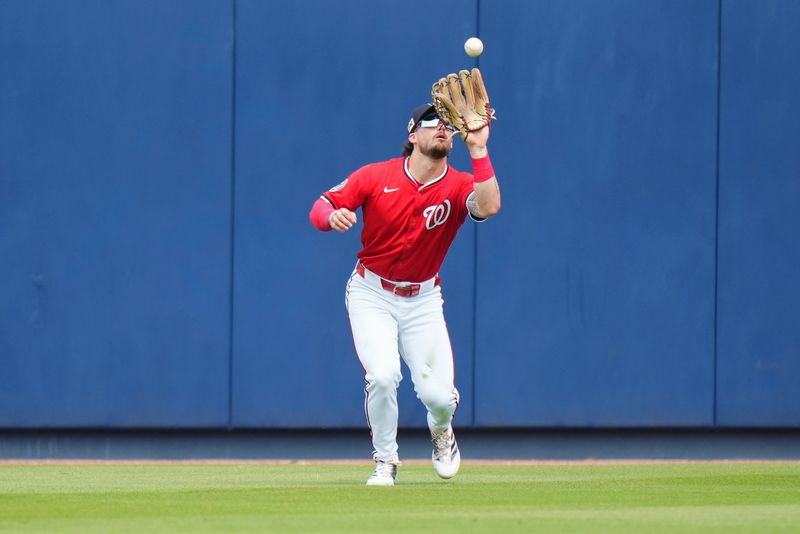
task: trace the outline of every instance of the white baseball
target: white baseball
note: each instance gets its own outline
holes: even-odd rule
[[[467,55],[472,57],[476,57],[482,54],[484,46],[482,42],[479,38],[475,37],[471,37],[465,42],[464,47],[465,51]]]

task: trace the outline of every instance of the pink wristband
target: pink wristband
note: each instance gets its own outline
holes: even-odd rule
[[[330,215],[336,210],[333,207],[321,198],[319,198],[315,202],[309,215],[310,221],[316,228],[322,231],[328,231],[332,229],[329,222]]]
[[[479,183],[484,182],[494,177],[495,175],[489,156],[487,154],[485,157],[477,159],[472,159],[474,182]]]

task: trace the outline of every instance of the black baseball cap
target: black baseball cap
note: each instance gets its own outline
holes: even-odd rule
[[[408,123],[408,133],[412,132],[423,119],[431,118],[437,115],[436,109],[433,104],[427,103],[417,107],[413,110],[412,115]]]

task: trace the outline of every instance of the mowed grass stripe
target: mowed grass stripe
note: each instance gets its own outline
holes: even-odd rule
[[[0,531],[118,532],[421,532],[528,532],[535,531],[630,532],[655,531],[796,532],[800,523],[800,463],[750,464],[547,465],[539,466],[464,465],[459,476],[451,481],[439,480],[428,465],[403,465],[395,488],[368,488],[363,485],[372,468],[367,462],[361,465],[0,465]]]

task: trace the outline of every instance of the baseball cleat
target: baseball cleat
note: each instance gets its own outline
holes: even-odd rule
[[[396,478],[398,464],[380,461],[376,461],[376,466],[374,471],[365,484],[368,486],[393,486]]]
[[[458,472],[460,465],[460,452],[457,445],[451,425],[447,429],[439,431],[433,430],[431,431],[433,446],[432,460],[433,466],[436,472],[441,478],[448,479],[454,477]]]

